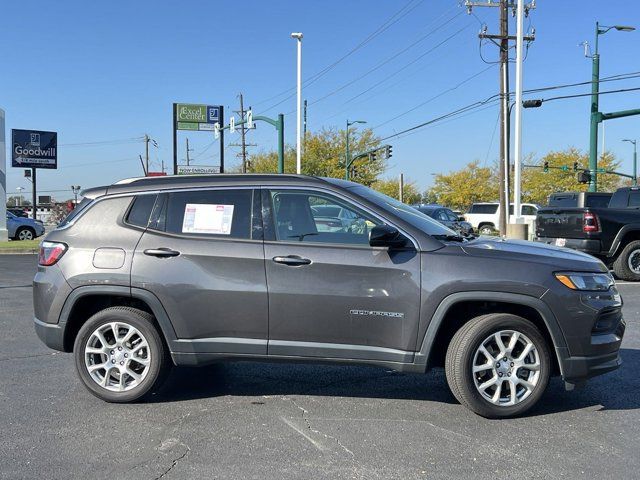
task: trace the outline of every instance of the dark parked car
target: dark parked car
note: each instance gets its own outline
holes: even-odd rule
[[[461,220],[460,215],[448,208],[434,204],[420,204],[413,207],[425,214],[462,235],[467,236],[475,233],[471,224],[465,220]]]
[[[640,187],[627,187],[618,189],[611,197],[607,206],[572,207],[547,207],[538,211],[536,237],[537,241],[575,249],[596,256],[613,269],[618,278],[630,281],[640,281]]]
[[[218,175],[132,179],[83,191],[85,201],[41,243],[38,269],[33,284],[35,328],[40,338],[53,349],[73,353],[80,379],[95,396],[110,402],[133,402],[158,389],[171,365],[202,365],[220,361],[247,360],[365,364],[418,374],[443,365],[451,392],[464,406],[485,417],[507,417],[523,413],[541,398],[551,375],[561,375],[569,388],[620,366],[619,348],[625,330],[621,298],[605,265],[590,255],[540,244],[491,238],[468,239],[406,205],[363,186],[342,180],[289,175]],[[312,207],[323,202],[348,210],[360,221],[358,230],[323,231],[314,219]]]

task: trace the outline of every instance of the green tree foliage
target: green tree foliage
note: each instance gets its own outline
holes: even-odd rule
[[[480,166],[479,161],[473,161],[461,169],[447,174],[437,174],[434,178],[434,184],[423,196],[431,202],[438,203],[454,209],[466,210],[473,202],[488,201],[496,201],[499,195],[497,173],[493,168]]]
[[[386,195],[399,200],[399,183],[398,179],[383,179],[375,181],[370,187]],[[422,197],[414,182],[409,181],[405,181],[403,199],[404,203],[411,204],[421,203]]]
[[[316,133],[308,133],[304,145],[302,161],[302,174],[338,178],[344,178],[345,174],[344,160],[346,143],[345,130],[324,129]],[[379,176],[384,170],[386,162],[379,154],[373,162],[367,158],[354,162],[356,172],[352,179],[353,180],[368,186],[375,182]],[[358,130],[352,127],[350,131],[350,150],[352,157],[379,146],[380,141],[370,129]],[[277,151],[269,151],[250,155],[247,171],[251,173],[277,173]],[[292,173],[296,172],[296,152],[294,146],[287,145],[285,149],[285,173]]]
[[[550,152],[538,160],[525,160],[524,164],[536,166],[532,168],[528,167],[523,168],[522,181],[522,201],[545,205],[550,194],[555,192],[574,191],[587,191],[589,185],[577,183],[576,173],[573,168],[574,162],[578,163],[578,170],[588,169],[589,159],[588,154],[574,148],[570,148],[566,150]],[[617,175],[598,173],[598,190],[605,192],[615,191],[621,184],[621,178]],[[607,152],[598,160],[598,167],[616,171],[620,164],[611,153]],[[549,168],[548,172],[544,172],[543,166],[546,161],[550,167],[567,167],[567,171],[556,168]]]

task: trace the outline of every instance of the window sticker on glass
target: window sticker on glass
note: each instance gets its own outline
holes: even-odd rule
[[[210,204],[186,204],[185,207],[182,230],[183,233],[191,233],[214,234],[229,235],[231,231],[233,217],[234,205]]]

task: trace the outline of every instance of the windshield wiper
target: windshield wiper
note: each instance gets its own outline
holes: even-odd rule
[[[438,234],[440,235],[433,235],[434,238],[441,240],[449,241],[464,242],[468,240],[464,237],[460,235],[442,234]]]
[[[317,235],[319,235],[319,233],[318,233],[312,232],[314,233],[308,233],[297,235],[289,235],[288,238],[297,238],[300,240],[298,241],[303,241],[306,236]]]

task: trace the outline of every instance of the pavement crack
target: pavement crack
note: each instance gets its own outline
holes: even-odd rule
[[[333,440],[333,442],[345,452],[355,459],[355,454],[348,448],[337,438],[331,435],[325,433],[313,428],[310,421],[308,417],[308,410],[307,410],[296,402],[293,398],[285,397],[287,399],[297,408],[302,412],[301,417],[305,424],[307,429],[311,432],[315,434],[324,436],[327,439]]]
[[[188,455],[190,451],[190,447],[185,444],[181,444],[185,447],[185,451],[180,455],[174,459],[173,458],[172,462],[167,469],[158,476],[153,479],[155,480],[159,480],[167,475],[172,469],[176,467],[176,465]]]
[[[51,352],[53,353],[39,354],[27,355],[23,356],[19,356],[0,358],[0,362],[4,362],[5,361],[23,359],[40,357],[51,356],[55,356],[59,353],[57,352]]]

